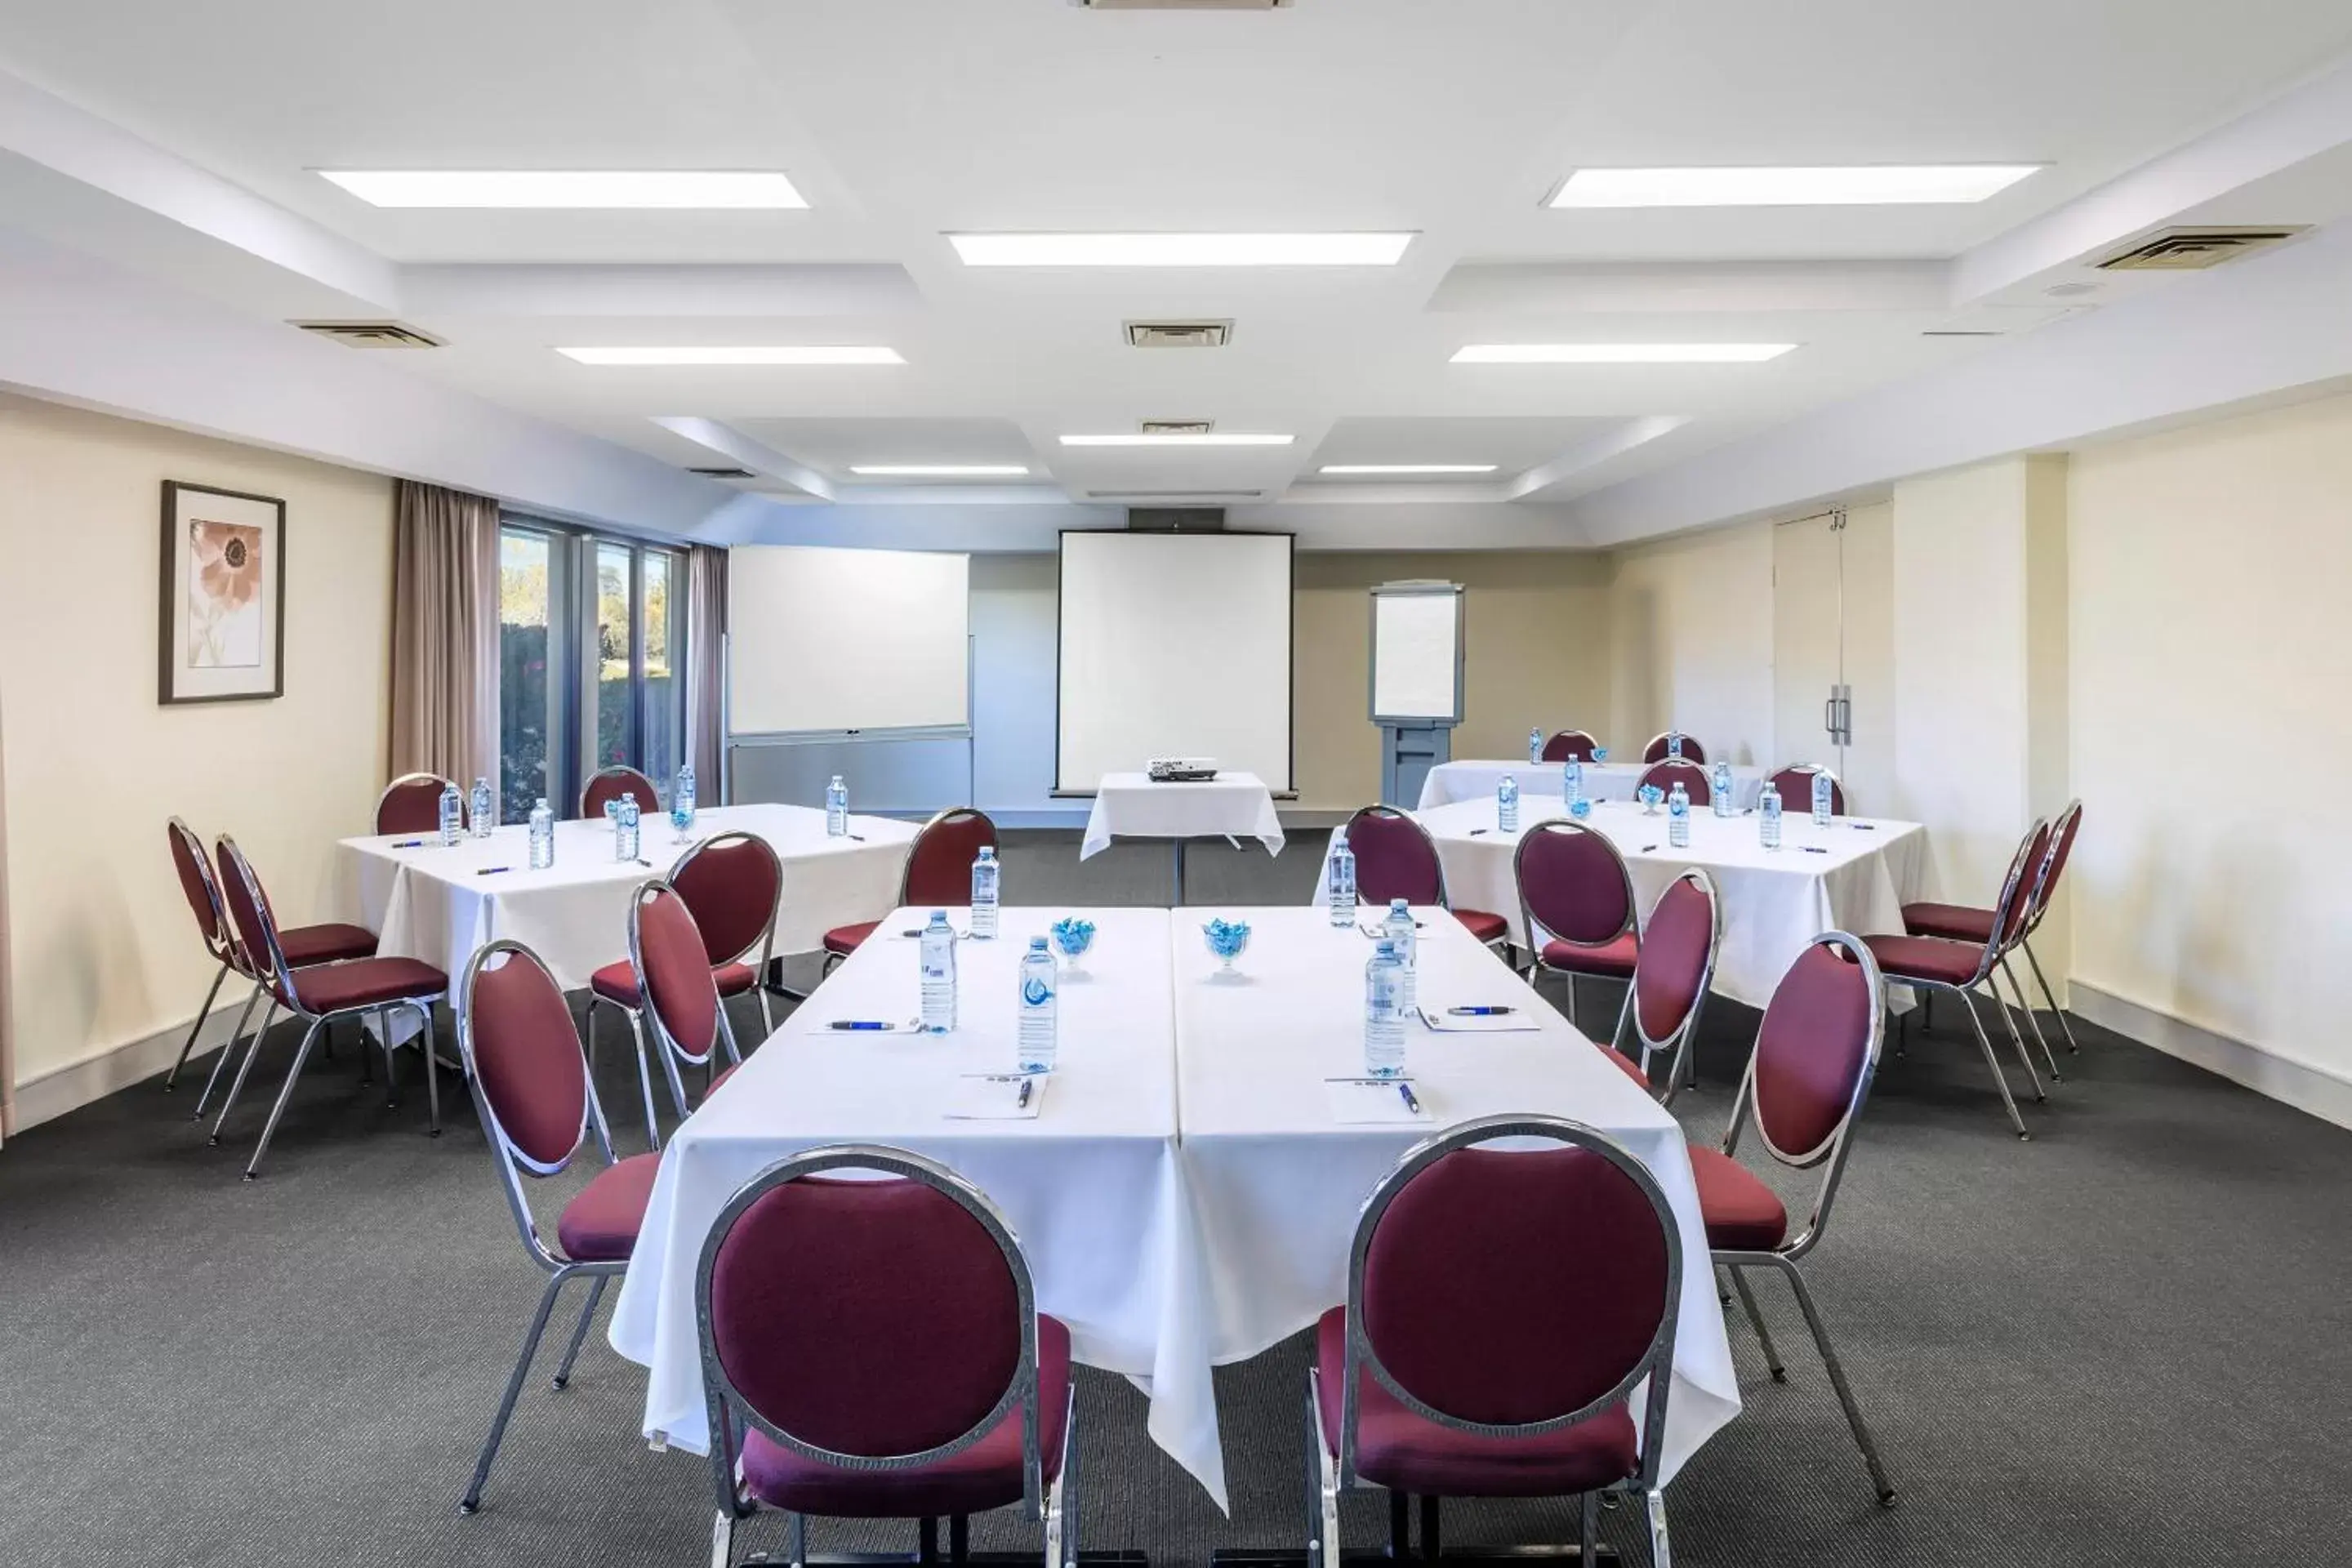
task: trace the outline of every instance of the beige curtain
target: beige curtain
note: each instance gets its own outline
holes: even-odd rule
[[[724,654],[728,560],[727,551],[697,545],[690,549],[688,559],[687,668],[688,681],[687,708],[688,753],[696,770],[700,799],[716,805],[721,801],[724,718]]]
[[[394,578],[391,765],[393,776],[415,771],[443,774],[466,786],[477,776],[499,780],[499,505],[492,500],[403,479],[396,489]]]

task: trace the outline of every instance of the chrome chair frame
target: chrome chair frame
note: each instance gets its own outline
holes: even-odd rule
[[[1675,885],[1687,881],[1696,886],[1708,901],[1711,922],[1706,960],[1692,1002],[1675,1028],[1655,1041],[1646,1034],[1637,1000],[1640,980],[1638,966],[1631,992],[1634,999],[1631,1011],[1635,1040],[1641,1050],[1636,1063],[1647,1073],[1654,1053],[1671,1051],[1667,1079],[1654,1089],[1662,1106],[1669,1106],[1685,1080],[1696,1086],[1696,1062],[1690,1059],[1698,1023],[1709,994],[1721,943],[1723,922],[1721,899],[1712,877],[1703,868],[1690,867],[1679,873],[1653,904],[1653,915]]]
[[[1644,766],[1664,760],[1668,754],[1664,749],[1678,733],[1685,744],[1684,758],[1703,766],[1710,765],[1710,761],[1705,754],[1704,745],[1696,742],[1689,732],[1669,730],[1656,733],[1644,746],[1639,761]],[[1659,754],[1654,757],[1650,753],[1654,747]]]
[[[177,1077],[193,1051],[224,983],[231,973],[245,973],[238,964],[237,947],[209,853],[184,819],[175,815],[168,819],[166,830],[196,864],[211,910],[211,930],[203,934],[207,952],[218,965],[205,1000],[163,1083],[164,1092],[173,1092]],[[221,1048],[194,1112],[200,1121],[223,1063],[235,1052],[255,1004],[262,995],[263,984],[257,977],[235,1028]]]
[[[2051,844],[2032,897],[2028,919],[2016,945],[2023,952],[2044,1000],[2058,1023],[2071,1054],[2080,1054],[2065,1009],[2061,1008],[2031,946],[2030,938],[2040,927],[2063,870],[2062,853],[2070,855],[2083,807],[2080,797],[2070,800],[2053,821]],[[2046,1058],[2051,1054],[2030,1005],[2026,1013]],[[2007,966],[2005,954],[2003,968],[2008,973],[2011,987],[2022,1001],[2024,992],[2016,975]],[[2059,1077],[2053,1058],[2050,1063],[2053,1081]]]
[[[557,1391],[567,1387],[572,1371],[606,1285],[626,1273],[626,1259],[605,1262],[573,1261],[551,1249],[541,1236],[517,1167],[526,1168],[537,1175],[551,1175],[568,1167],[593,1129],[599,1152],[608,1167],[616,1163],[608,1125],[583,1056],[583,1069],[585,1092],[582,1126],[568,1154],[551,1166],[533,1160],[512,1142],[488,1101],[477,1070],[472,1002],[477,977],[498,959],[529,963],[539,968],[560,998],[562,989],[535,952],[522,942],[502,938],[478,949],[464,972],[455,999],[457,1032],[467,1083],[501,1177],[501,1188],[521,1239],[533,1262],[549,1276],[459,1508],[461,1514],[476,1513],[490,1469],[562,1289],[573,1279],[589,1279],[592,1286],[552,1383]]]
[[[1433,837],[1416,816],[1400,808],[1381,803],[1358,808],[1337,831],[1347,837],[1357,821],[1369,817],[1394,818],[1411,826],[1419,836],[1436,868],[1438,904],[1451,912],[1453,907],[1443,860]],[[1502,937],[1482,944],[1499,953],[1506,953],[1510,942],[1507,931]]]
[[[1797,1262],[1821,1240],[1846,1165],[1852,1130],[1869,1092],[1884,1048],[1885,981],[1874,956],[1860,938],[1838,930],[1815,936],[1805,945],[1839,949],[1862,968],[1871,998],[1869,1033],[1864,1059],[1843,1114],[1814,1149],[1793,1152],[1779,1149],[1757,1113],[1756,1135],[1777,1163],[1795,1170],[1823,1169],[1811,1213],[1796,1237],[1771,1250],[1711,1249],[1711,1262],[1729,1279],[1757,1333],[1774,1382],[1786,1383],[1786,1371],[1742,1269],[1769,1267],[1788,1278],[1883,1506],[1891,1505],[1896,1495]],[[1756,1110],[1756,1052],[1752,1052],[1720,1146],[1726,1157],[1734,1157],[1743,1127]]]
[[[1576,1026],[1576,971],[1549,968],[1541,959],[1545,941],[1538,940],[1539,931],[1549,940],[1563,940],[1550,933],[1535,917],[1525,889],[1523,865],[1528,847],[1539,835],[1555,828],[1592,836],[1606,849],[1616,867],[1625,896],[1626,914],[1623,924],[1606,941],[1613,942],[1630,930],[1637,932],[1637,968],[1638,953],[1639,909],[1629,868],[1621,851],[1605,833],[1571,818],[1553,817],[1539,820],[1528,826],[1513,852],[1514,886],[1519,896],[1523,930],[1528,940],[1530,962],[1526,973],[1531,982],[1538,973],[1558,973],[1568,980],[1568,1018],[1572,1027]],[[1633,979],[1623,981],[1624,997],[1608,1044],[1613,1047],[1622,1036],[1633,1007]]]
[[[918,853],[925,837],[933,829],[952,819],[968,815],[989,820],[992,832],[995,825],[982,808],[968,804],[940,809],[926,821],[908,843],[907,858],[903,863],[898,891],[894,909],[908,907],[911,872]],[[828,952],[824,953],[820,971],[820,980],[845,959],[846,955]]]
[[[381,816],[384,804],[394,791],[405,785],[419,783],[433,783],[446,788],[453,787],[459,788],[462,796],[464,790],[454,780],[427,771],[420,771],[401,774],[390,781],[380,794],[370,823],[378,836],[387,832],[381,825]]]
[[[1643,1496],[1654,1568],[1671,1568],[1660,1475],[1664,1427],[1677,1329],[1684,1261],[1679,1225],[1655,1177],[1637,1157],[1604,1132],[1564,1118],[1532,1114],[1504,1114],[1468,1121],[1429,1137],[1408,1151],[1366,1198],[1350,1244],[1339,1446],[1335,1454],[1321,1432],[1320,1369],[1308,1367],[1307,1408],[1311,1451],[1309,1479],[1310,1568],[1341,1568],[1339,1517],[1339,1494],[1366,1485],[1355,1472],[1360,1374],[1366,1372],[1416,1417],[1452,1430],[1495,1437],[1534,1436],[1574,1426],[1628,1396],[1646,1378],[1648,1382],[1638,1440],[1640,1467],[1636,1476],[1603,1490]],[[1363,1279],[1370,1244],[1384,1211],[1411,1181],[1432,1163],[1458,1150],[1506,1138],[1537,1138],[1596,1152],[1630,1178],[1651,1204],[1660,1225],[1666,1268],[1660,1324],[1642,1356],[1614,1386],[1576,1411],[1534,1422],[1499,1425],[1466,1421],[1432,1407],[1403,1388],[1381,1361],[1366,1335]],[[1585,1495],[1580,1562],[1595,1562],[1593,1493]],[[1427,1538],[1430,1515],[1424,1511],[1424,1553],[1435,1557]]]
[[[678,899],[690,916],[691,910],[667,879],[655,877],[639,883],[632,892],[627,924],[628,955],[643,1007],[634,1011],[591,993],[589,1012],[592,1073],[593,1007],[599,1003],[620,1009],[631,1023],[650,1149],[657,1152],[663,1146],[655,1104],[645,1020],[649,1014],[654,1023],[655,1047],[659,1052],[675,1109],[681,1122],[690,1114],[678,1062],[702,1068],[715,1078],[717,1049],[722,1042],[731,1062],[740,1066],[742,1059],[724,1003],[706,965],[706,982],[711,985],[718,1036],[701,1057],[688,1051],[674,1037],[654,1005],[640,938],[640,912],[650,898],[663,894]]]
[[[640,769],[625,763],[613,763],[594,770],[584,781],[577,801],[574,820],[592,820],[586,803],[591,791],[599,780],[623,774],[643,781],[652,793],[649,799],[640,803],[641,816],[658,816],[662,809],[658,784]]]
[[[1969,981],[1956,984],[1897,974],[1890,982],[1919,991],[1923,998],[1942,991],[1959,996],[2018,1139],[2027,1141],[2030,1137],[1987,1033],[1973,1004],[1975,990],[1985,987],[2000,1014],[2019,1059],[2028,1072],[2037,1103],[2047,1098],[2011,1011],[1990,982],[2007,949],[2001,936],[2015,899],[2026,896],[2026,866],[2035,837],[2048,828],[2047,819],[2037,819],[2027,830],[2015,850],[1995,908],[1992,934],[1984,944],[1976,972]],[[1907,1038],[1907,1017],[1903,1029]]]
[[[1853,803],[1839,776],[1832,770],[1817,763],[1788,763],[1768,771],[1764,776],[1764,782],[1772,782],[1786,773],[1799,773],[1808,775],[1808,791],[1811,775],[1822,775],[1830,778],[1835,795],[1833,801],[1833,815],[1851,816]],[[1803,812],[1809,814],[1811,807],[1809,794],[1803,804]]]
[[[1019,1402],[1022,1408],[1024,1517],[1044,1525],[1045,1568],[1075,1568],[1079,1561],[1075,1471],[1076,1422],[1074,1381],[1066,1409],[1059,1478],[1049,1485],[1044,1480],[1040,1425],[1037,1314],[1033,1279],[1012,1226],[984,1192],[943,1164],[910,1152],[877,1145],[853,1144],[815,1148],[771,1164],[739,1189],[709,1226],[696,1269],[696,1320],[707,1405],[710,1466],[717,1502],[711,1539],[710,1568],[732,1568],[735,1525],[757,1514],[761,1505],[744,1497],[735,1484],[737,1419],[801,1458],[848,1470],[872,1471],[916,1468],[950,1458],[984,1439]],[[962,1435],[919,1453],[881,1457],[838,1453],[804,1441],[768,1422],[735,1388],[719,1362],[711,1322],[711,1282],[720,1247],[738,1219],[759,1199],[783,1184],[833,1170],[870,1171],[915,1181],[944,1194],[971,1215],[996,1244],[1013,1277],[1022,1338],[1019,1358],[1005,1392],[992,1410]],[[789,1513],[790,1563],[807,1563],[805,1515]],[[926,1521],[922,1542],[929,1548],[932,1531]]]

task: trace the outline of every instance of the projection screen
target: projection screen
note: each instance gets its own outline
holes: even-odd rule
[[[1288,534],[1065,531],[1060,538],[1056,789],[1066,792],[1091,792],[1105,773],[1138,770],[1153,756],[1207,756],[1225,770],[1254,773],[1276,793],[1291,790],[1293,537]]]

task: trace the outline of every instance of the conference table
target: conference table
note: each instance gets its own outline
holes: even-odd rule
[[[1269,788],[1255,774],[1221,770],[1213,779],[1156,782],[1143,772],[1110,772],[1100,777],[1080,847],[1081,862],[1103,851],[1118,837],[1172,839],[1172,906],[1184,905],[1184,856],[1186,841],[1195,837],[1256,838],[1270,855],[1278,855],[1286,840]]]
[[[1475,759],[1452,761],[1433,766],[1425,777],[1416,808],[1423,810],[1461,801],[1493,797],[1500,779],[1507,773],[1517,778],[1523,795],[1538,792],[1560,796],[1561,764]],[[1634,761],[1584,764],[1583,787],[1587,797],[1595,800],[1632,800],[1649,764]],[[1761,767],[1733,766],[1735,805],[1743,810],[1754,807],[1766,774]],[[1809,802],[1788,802],[1795,809],[1809,809]]]
[[[1032,1268],[1039,1308],[1066,1323],[1079,1363],[1127,1375],[1149,1394],[1148,1432],[1224,1508],[1229,1500],[1212,1369],[1261,1353],[1342,1302],[1356,1213],[1378,1180],[1422,1138],[1466,1119],[1501,1112],[1557,1113],[1607,1131],[1651,1166],[1672,1205],[1685,1258],[1663,1468],[1669,1476],[1740,1407],[1683,1135],[1675,1121],[1444,910],[1423,908],[1419,967],[1422,1005],[1507,1004],[1531,1026],[1512,1034],[1410,1031],[1408,1066],[1423,1117],[1341,1123],[1326,1079],[1360,1075],[1362,970],[1370,947],[1355,926],[1332,929],[1320,910],[1295,908],[1080,910],[1099,928],[1091,950],[1063,968],[1057,1064],[1028,1118],[963,1116],[1013,1062],[1017,961],[1030,938],[1067,910],[1006,908],[999,939],[959,943],[959,1027],[946,1036],[832,1030],[834,1020],[911,1020],[918,993],[916,910],[898,910],[679,1128],[666,1149],[609,1331],[615,1351],[650,1369],[642,1427],[650,1441],[703,1453],[709,1445],[694,1308],[695,1268],[709,1226],[739,1186],[775,1160],[824,1143],[877,1142],[937,1158],[977,1184],[1004,1213]],[[1200,924],[1216,914],[1250,922],[1253,937],[1229,973],[1207,952]]]

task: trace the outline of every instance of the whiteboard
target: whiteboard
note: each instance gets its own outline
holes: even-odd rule
[[[730,550],[728,585],[728,726],[730,735],[963,727],[969,724],[969,556],[956,553],[791,546],[736,546]]]
[[[1451,584],[1375,589],[1372,595],[1372,657],[1370,706],[1373,721],[1457,724],[1463,721],[1461,668],[1463,590]]]

